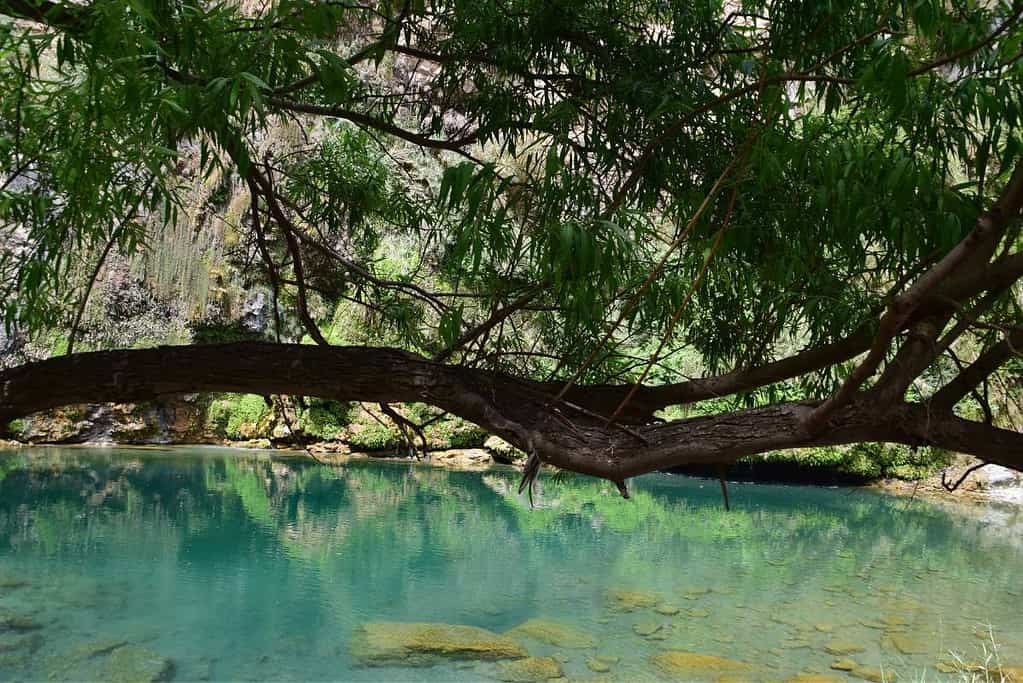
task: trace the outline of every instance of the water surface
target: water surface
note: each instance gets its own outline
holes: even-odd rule
[[[336,468],[223,449],[52,449],[0,453],[0,615],[10,627],[0,630],[0,679],[88,678],[108,653],[82,654],[123,642],[173,661],[177,680],[492,680],[501,673],[494,663],[454,662],[427,668],[360,667],[351,657],[349,638],[362,623],[383,620],[468,624],[501,633],[533,617],[570,625],[596,638],[596,649],[573,649],[523,640],[533,655],[556,655],[570,679],[594,677],[586,662],[597,655],[619,658],[603,676],[618,680],[658,679],[649,657],[666,650],[683,650],[749,662],[762,678],[783,679],[801,672],[830,672],[835,645],[853,645],[855,663],[914,679],[946,679],[934,666],[957,655],[967,661],[983,661],[997,642],[1002,663],[1023,665],[1023,547],[1017,534],[927,505],[863,491],[731,484],[732,512],[723,511],[717,483],[656,474],[632,480],[633,500],[624,502],[611,485],[584,478],[542,482],[534,509],[514,492],[518,477],[511,469],[472,474],[403,463],[355,462]],[[621,590],[649,596],[666,615],[647,605],[626,612],[612,598]]]

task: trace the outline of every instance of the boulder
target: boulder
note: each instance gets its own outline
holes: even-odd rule
[[[611,607],[617,611],[630,612],[639,609],[649,608],[659,604],[660,600],[658,596],[649,593],[638,591],[619,589],[612,589],[607,592],[607,599]]]
[[[597,638],[590,634],[568,625],[544,619],[530,619],[506,632],[506,635],[516,639],[528,638],[559,647],[571,649],[583,649],[597,647]]]
[[[496,677],[500,680],[515,683],[543,683],[552,679],[560,678],[564,675],[560,664],[551,657],[527,657],[520,659],[499,663]]]
[[[701,654],[685,651],[668,651],[652,656],[650,661],[654,668],[669,677],[681,680],[690,680],[695,677],[702,677],[711,674],[732,674],[752,671],[753,667],[746,663],[717,656]]]
[[[429,666],[445,659],[460,660],[495,660],[527,657],[527,651],[509,636],[497,634],[478,627],[437,623],[369,622],[356,630],[351,641],[351,653],[356,662],[364,666],[400,664],[408,666]]]

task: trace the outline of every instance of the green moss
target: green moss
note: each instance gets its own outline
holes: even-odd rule
[[[28,423],[23,419],[16,419],[7,423],[3,431],[8,435],[19,436],[23,434],[28,429]]]
[[[306,434],[322,440],[330,440],[338,438],[343,432],[346,426],[351,423],[352,404],[320,399],[310,399],[307,408],[302,414],[298,425]]]
[[[234,439],[249,438],[253,436],[260,422],[269,411],[268,407],[262,397],[250,394],[227,394],[222,398],[212,401],[207,409],[206,424],[208,431]]]
[[[390,425],[386,426],[373,421],[368,423],[362,423],[348,435],[348,445],[354,450],[376,451],[396,449],[402,447],[403,441],[397,428]]]

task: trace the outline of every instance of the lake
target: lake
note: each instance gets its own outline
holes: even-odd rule
[[[723,510],[718,482],[654,474],[631,481],[633,500],[623,500],[612,485],[586,478],[542,478],[533,502],[515,493],[519,476],[511,469],[461,473],[414,463],[355,460],[336,468],[262,453],[213,448],[137,449],[43,448],[0,452],[0,679],[85,680],[536,680],[551,676],[613,680],[784,680],[802,672],[882,680],[962,680],[961,664],[1023,665],[1023,544],[1017,527],[1008,528],[917,501],[853,489],[730,484],[732,511]],[[455,643],[441,653],[438,638]],[[540,659],[497,659],[527,654]]]

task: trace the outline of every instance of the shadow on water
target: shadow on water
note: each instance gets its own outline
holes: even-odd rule
[[[515,492],[519,476],[509,469],[470,474],[411,464],[353,461],[339,468],[222,449],[117,449],[53,448],[0,455],[0,616],[30,620],[33,642],[9,628],[1,639],[0,678],[57,678],[86,666],[173,661],[180,679],[478,680],[501,676],[495,664],[455,664],[416,669],[357,667],[350,657],[349,637],[360,625],[377,620],[457,623],[504,631],[530,618],[554,619],[591,634],[615,675],[625,681],[664,675],[650,667],[650,657],[667,650],[683,650],[748,662],[772,678],[828,669],[842,649],[861,666],[939,677],[936,665],[956,654],[976,660],[990,644],[975,633],[991,626],[1006,658],[1023,663],[1023,618],[1015,608],[1023,559],[1019,535],[927,505],[860,490],[732,484],[732,512],[723,511],[717,482],[662,474],[634,480],[632,501],[623,501],[611,485],[589,479],[541,480],[534,509]],[[589,676],[594,652],[573,653],[548,642],[529,642],[531,654],[557,655],[566,675]],[[103,640],[130,644],[83,660],[82,647]],[[620,592],[644,596],[638,606],[615,601]]]

